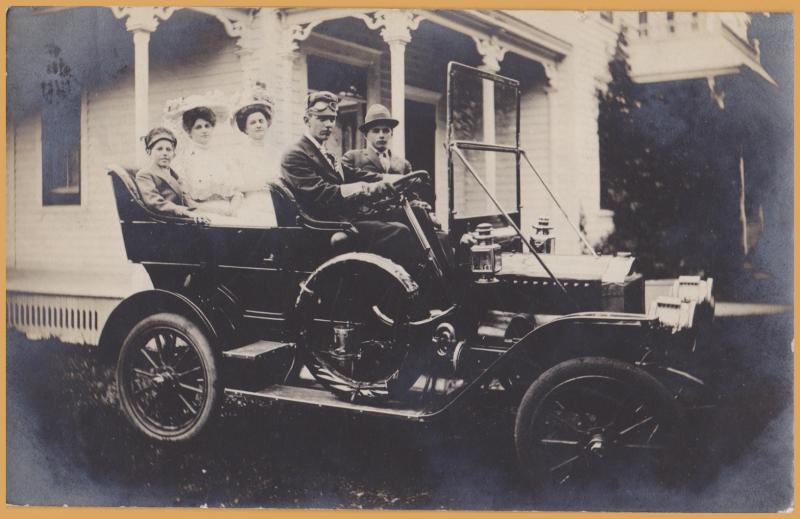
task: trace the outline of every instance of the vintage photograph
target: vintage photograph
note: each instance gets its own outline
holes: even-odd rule
[[[460,10],[113,6],[109,7],[11,7],[7,12],[6,225],[7,503],[46,506],[693,512],[782,512],[793,510],[793,54],[794,16],[768,12]]]

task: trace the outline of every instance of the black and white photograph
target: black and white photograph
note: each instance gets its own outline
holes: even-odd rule
[[[793,274],[794,16],[777,12],[335,8],[331,7],[10,7],[6,12],[6,502],[11,506],[506,511],[781,512],[794,511]]]

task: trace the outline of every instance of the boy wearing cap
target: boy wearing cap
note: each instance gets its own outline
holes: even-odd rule
[[[306,110],[303,118],[306,128],[304,136],[287,150],[282,159],[281,168],[283,176],[291,186],[299,202],[308,213],[320,219],[350,220],[359,232],[358,239],[362,249],[384,255],[408,267],[415,264],[419,258],[418,249],[409,228],[402,223],[360,219],[359,209],[367,202],[393,190],[390,183],[380,173],[344,166],[327,149],[325,145],[333,130],[338,112],[338,98],[333,92],[315,92],[308,96]]]
[[[189,216],[188,199],[185,195],[178,176],[170,166],[172,160],[175,156],[177,141],[173,133],[169,129],[157,127],[149,131],[144,140],[146,151],[150,160],[149,164],[137,172],[135,179],[145,205],[158,212],[176,216]]]
[[[358,128],[365,136],[367,143],[367,148],[350,150],[342,158],[343,165],[354,169],[362,169],[383,174],[402,175],[410,173],[412,169],[410,162],[401,156],[394,154],[391,149],[391,143],[394,129],[400,122],[396,119],[392,118],[390,112],[385,106],[378,104],[373,104],[369,108],[365,117],[365,122]]]

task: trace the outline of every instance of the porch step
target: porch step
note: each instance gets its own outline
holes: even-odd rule
[[[237,359],[255,361],[265,358],[268,355],[281,350],[294,347],[294,343],[278,342],[273,341],[261,340],[235,349],[229,350],[223,352],[223,357]]]
[[[316,406],[316,407],[335,408],[363,414],[399,417],[417,421],[423,421],[431,414],[419,408],[409,408],[407,404],[402,404],[398,402],[384,402],[381,407],[362,404],[356,404],[345,401],[337,397],[328,390],[320,388],[301,387],[276,384],[257,391],[227,388],[225,390],[226,394],[230,395]]]

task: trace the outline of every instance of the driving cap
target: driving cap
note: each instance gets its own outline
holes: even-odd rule
[[[306,112],[310,114],[319,115],[337,115],[338,111],[339,97],[328,91],[320,91],[309,94],[307,98],[307,105]]]
[[[145,148],[148,150],[152,148],[158,141],[165,140],[171,143],[174,148],[177,144],[177,140],[172,132],[165,128],[154,128],[145,136],[144,140]]]
[[[400,122],[396,119],[392,118],[389,109],[383,105],[379,104],[373,104],[368,109],[365,118],[365,122],[358,129],[363,133],[367,133],[369,129],[375,126],[385,126],[391,128],[395,128]]]

